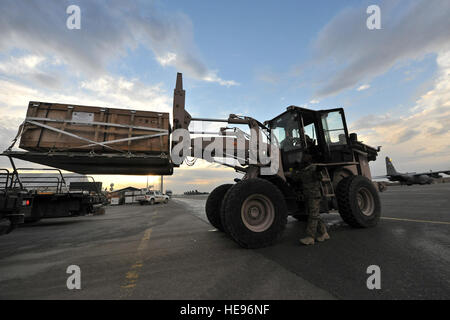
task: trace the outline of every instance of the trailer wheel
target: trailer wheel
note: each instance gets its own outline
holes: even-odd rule
[[[336,194],[339,208],[339,212],[343,220],[352,227],[361,228],[374,227],[379,222],[381,211],[381,207],[378,193],[373,184],[370,180],[363,176],[358,175],[347,177],[340,181],[338,185]]]
[[[287,223],[287,209],[283,194],[275,185],[268,181],[258,178],[253,178],[240,181],[231,188],[228,192],[221,211],[222,222],[225,228],[233,239],[241,246],[245,248],[259,248],[268,246],[274,243],[282,233]]]
[[[224,184],[215,188],[209,195],[206,202],[205,209],[207,218],[211,225],[221,231],[225,231],[223,225],[221,221],[221,217],[220,213],[223,201],[227,192],[234,184]]]

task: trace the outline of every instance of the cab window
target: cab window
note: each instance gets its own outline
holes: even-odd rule
[[[297,118],[295,113],[287,113],[274,120],[271,125],[272,134],[276,137],[280,145],[281,149],[287,151],[296,149],[301,148],[301,139],[298,116]]]
[[[316,129],[314,123],[312,123],[308,125],[305,125],[304,129],[306,142],[307,142],[309,148],[311,145],[316,146],[317,146],[317,142]]]
[[[322,124],[324,131],[325,140],[328,145],[342,145],[347,144],[346,135],[341,113],[340,111],[333,111],[335,112],[330,112],[322,115]]]

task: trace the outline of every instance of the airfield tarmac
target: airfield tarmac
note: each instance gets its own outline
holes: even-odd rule
[[[205,196],[174,198],[169,203],[151,206],[129,205],[107,207],[106,215],[51,219],[24,226],[7,235],[0,237],[0,299],[450,299],[450,183],[420,186],[393,186],[381,194],[382,218],[378,226],[371,229],[352,229],[342,222],[338,214],[327,214],[323,216],[330,227],[331,241],[307,247],[299,245],[298,239],[304,235],[305,223],[290,218],[284,235],[275,246],[254,250],[242,249],[223,233],[215,230],[207,223],[204,212]],[[81,290],[69,290],[66,285],[67,277],[66,269],[71,264],[81,268]],[[366,270],[369,265],[378,265],[381,270],[381,290],[368,290],[366,284],[368,276]]]

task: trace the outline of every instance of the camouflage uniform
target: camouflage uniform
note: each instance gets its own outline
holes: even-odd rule
[[[321,187],[318,174],[316,165],[310,165],[299,171],[299,177],[302,181],[304,198],[307,209],[309,214],[306,232],[309,237],[315,238],[317,230],[319,231],[319,235],[324,235],[327,231],[326,226],[320,217],[320,205],[322,196],[321,191]]]

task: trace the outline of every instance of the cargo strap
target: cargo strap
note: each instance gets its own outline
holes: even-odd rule
[[[169,134],[168,130],[164,129],[150,127],[136,126],[130,125],[101,122],[92,121],[92,122],[77,121],[71,120],[57,119],[53,119],[38,117],[27,117],[26,119],[25,117],[25,122],[34,121],[39,121],[56,122],[63,123],[65,122],[74,124],[93,125],[105,126],[116,127],[128,128],[142,130],[150,131],[154,131]]]
[[[73,107],[69,107],[67,110],[66,115],[66,119],[68,119],[72,118],[73,114]],[[64,131],[66,127],[67,123],[68,122],[63,122],[61,127],[60,129]],[[59,141],[61,137],[62,133],[58,133],[57,140],[55,141]]]
[[[137,140],[142,139],[153,138],[163,136],[167,134],[163,133],[157,133],[159,134],[154,134],[139,136],[135,137],[125,138],[113,140],[102,142],[94,142],[91,144],[86,145],[77,147],[76,148],[90,147],[95,145],[99,145],[109,147],[106,145],[111,144],[124,142]],[[121,151],[124,152],[126,151]]]
[[[12,141],[12,143],[7,149],[7,151],[11,151],[14,146],[19,138],[19,136],[20,138],[23,132],[23,129],[25,122],[26,121],[22,122],[22,124],[20,124],[18,131],[15,137]]]
[[[54,119],[35,117],[27,117],[24,122],[20,126],[18,132],[11,145],[7,150],[11,150],[19,138],[23,133],[24,124],[28,123],[69,136],[84,141],[89,142],[89,144],[76,147],[74,148],[82,148],[96,146],[96,145],[108,148],[119,152],[126,153],[125,151],[114,148],[108,145],[112,144],[143,139],[154,138],[164,136],[169,134],[168,130],[157,128],[137,126],[116,124],[111,123],[99,122],[88,122],[68,120],[58,119]],[[94,141],[60,129],[38,122],[36,121],[42,121],[62,123],[84,124],[104,126],[119,127],[142,130],[160,132],[158,133],[134,137],[131,137],[101,142]]]
[[[43,128],[57,132],[63,134],[67,135],[74,138],[88,142],[95,145],[96,144],[100,145],[103,143],[96,142],[92,140],[64,131],[47,125],[37,122],[29,120],[26,119],[27,122],[37,126],[43,127]],[[125,152],[121,150],[120,150],[107,146],[106,147],[108,148],[116,151]]]

